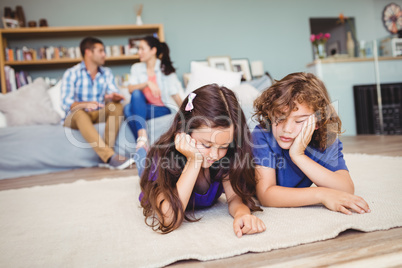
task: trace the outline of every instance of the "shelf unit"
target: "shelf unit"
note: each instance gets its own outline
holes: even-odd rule
[[[149,24],[145,25],[118,25],[96,26],[55,27],[22,28],[10,29],[0,29],[0,75],[1,89],[3,94],[6,94],[6,82],[4,70],[4,66],[7,65],[18,68],[35,69],[50,69],[54,67],[64,67],[68,68],[82,60],[79,58],[73,59],[69,58],[46,60],[16,61],[5,61],[5,49],[7,46],[9,41],[21,39],[33,39],[65,37],[77,37],[94,36],[98,37],[105,36],[119,36],[126,35],[130,37],[141,35],[151,35],[156,33],[161,41],[164,41],[164,32],[162,24]],[[105,65],[114,64],[126,64],[138,61],[138,55],[129,55],[125,56],[119,56],[107,57]]]

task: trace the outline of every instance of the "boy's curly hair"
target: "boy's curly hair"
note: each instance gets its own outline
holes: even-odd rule
[[[330,101],[329,95],[323,82],[314,75],[310,73],[304,73],[300,72],[290,74],[275,83],[261,94],[254,102],[255,113],[254,116],[263,128],[268,129],[275,122],[275,118],[283,117],[288,117],[291,112],[297,110],[296,103],[305,104],[315,112],[317,119],[317,128],[314,132],[310,145],[323,151],[336,140],[338,134],[341,134],[341,121]]]

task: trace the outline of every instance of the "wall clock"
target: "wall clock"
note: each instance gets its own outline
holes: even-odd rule
[[[382,19],[384,26],[386,30],[393,34],[395,34],[400,30],[402,29],[402,11],[400,6],[394,3],[392,3],[384,7]]]

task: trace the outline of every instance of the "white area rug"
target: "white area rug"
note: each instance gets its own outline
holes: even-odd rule
[[[145,225],[138,199],[139,192],[138,177],[131,177],[88,182],[83,180],[75,183],[4,191],[0,191],[0,267],[151,267],[168,265],[178,260],[188,259],[209,260],[228,257],[249,252],[263,252],[336,237],[341,232],[351,228],[367,232],[402,226],[402,158],[398,158],[348,154],[346,160],[356,187],[356,194],[364,197],[371,207],[372,213],[362,215],[354,214],[350,216],[330,211],[321,206],[315,206],[299,208],[265,208],[263,212],[256,214],[265,221],[267,228],[265,233],[237,238],[232,231],[232,218],[229,214],[223,198],[211,209],[199,211],[197,215],[202,217],[201,221],[194,223],[185,223],[177,230],[167,235],[157,234]]]

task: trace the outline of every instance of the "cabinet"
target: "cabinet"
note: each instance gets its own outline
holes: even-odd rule
[[[2,93],[6,93],[6,81],[5,77],[4,66],[7,65],[18,70],[34,70],[39,69],[50,70],[53,68],[68,68],[81,61],[81,58],[66,58],[47,60],[43,59],[39,60],[19,61],[6,61],[5,52],[5,48],[7,48],[10,41],[26,40],[43,41],[42,47],[46,45],[46,38],[83,38],[87,36],[93,36],[102,39],[102,37],[124,36],[131,37],[157,34],[160,40],[164,41],[163,24],[149,24],[147,25],[121,25],[99,26],[54,27],[25,28],[7,29],[0,29],[0,67],[1,89]],[[124,55],[122,56],[107,57],[105,65],[114,64],[129,64],[139,60],[138,55]],[[79,41],[76,45],[78,47]]]
[[[380,84],[381,92],[382,111],[383,125],[383,129],[381,129],[378,100],[376,84],[366,85],[357,85],[353,87],[356,119],[357,134],[371,134],[402,135],[402,83]]]
[[[374,58],[361,58],[331,59],[329,58],[317,61],[307,66],[307,71],[315,74],[323,81],[330,95],[333,105],[336,109],[342,121],[342,129],[346,132],[343,134],[352,136],[360,134],[358,127],[356,118],[353,86],[376,84],[376,71]],[[379,84],[397,84],[402,83],[402,57],[378,57]],[[395,107],[393,102],[388,103],[386,102],[383,104],[392,106],[385,106],[386,112],[391,108]],[[382,96],[384,102],[387,95]],[[375,108],[371,107],[371,109],[375,114]],[[375,101],[372,105],[378,105]],[[368,117],[368,113],[362,116]],[[377,107],[377,115],[379,109]],[[386,91],[381,90],[386,94]]]

